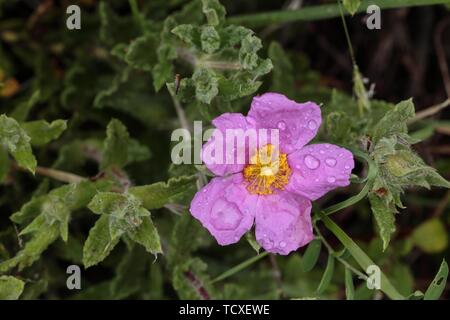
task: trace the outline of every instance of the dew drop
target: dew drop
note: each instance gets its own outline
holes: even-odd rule
[[[331,176],[327,178],[327,181],[330,183],[334,183],[336,180],[337,179],[333,176]]]
[[[279,247],[282,248],[286,247],[286,242],[282,241],[279,243]]]
[[[284,121],[280,121],[279,123],[278,121],[277,127],[281,130],[285,130],[286,128],[286,123]]]
[[[320,154],[324,154],[325,152],[323,149],[319,151]]]
[[[325,161],[326,164],[330,167],[335,167],[335,166],[337,162],[335,158],[327,158]]]
[[[345,167],[344,168],[348,170],[349,168],[350,170],[350,166],[349,165],[345,165]]]
[[[308,123],[308,127],[310,130],[314,130],[317,128],[317,124],[316,121],[312,120],[311,119]]]
[[[311,155],[306,155],[304,159],[305,165],[310,169],[316,169],[318,168],[320,164],[319,160],[314,157]]]

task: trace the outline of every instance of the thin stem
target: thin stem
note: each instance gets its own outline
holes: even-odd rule
[[[211,281],[211,283],[215,283],[219,281],[221,281],[239,272],[244,269],[263,258],[268,255],[268,252],[264,252],[260,254],[249,259],[245,261],[226,271]]]
[[[361,279],[365,280],[369,277],[354,267],[349,263],[345,260],[340,257],[339,255],[326,240],[320,231],[316,224],[313,224],[314,229],[322,242],[329,252],[331,254],[342,264],[350,270]]]
[[[339,4],[326,4],[324,5],[317,5],[304,7],[298,10],[282,10],[242,15],[231,16],[226,20],[231,24],[241,25],[243,24],[253,26],[267,26],[268,24],[304,21],[313,21],[339,17],[340,15]],[[381,9],[389,9],[406,7],[445,4],[450,3],[450,0],[376,0],[363,0],[357,12],[366,12],[368,5],[376,4]],[[346,10],[345,15],[349,14]]]
[[[129,4],[131,9],[133,18],[134,18],[136,25],[141,29],[143,33],[146,33],[146,29],[145,20],[141,13],[140,13],[138,5],[136,0],[129,0]]]
[[[357,66],[353,48],[350,36],[344,14],[341,2],[341,0],[337,0],[338,2],[340,13],[341,18],[343,25],[344,30],[347,43],[349,52],[352,62],[354,68]]]
[[[316,213],[325,225],[338,239],[350,253],[363,270],[367,270],[368,266],[376,265],[352,239],[335,223],[327,216],[320,212]],[[380,274],[381,282],[381,286],[380,290],[387,294],[391,299],[396,299],[401,300],[406,298],[399,293],[395,287],[391,283],[384,273],[382,271]]]
[[[439,112],[450,105],[450,98],[439,104],[429,107],[417,113],[416,113],[415,117],[408,122],[408,126],[409,125],[425,118],[433,115]]]
[[[45,176],[56,180],[61,182],[70,183],[76,183],[87,180],[87,178],[74,174],[54,169],[39,166],[35,168],[35,173],[39,175]],[[22,168],[15,163],[14,162],[13,167],[14,169],[26,172],[28,172],[29,171]]]

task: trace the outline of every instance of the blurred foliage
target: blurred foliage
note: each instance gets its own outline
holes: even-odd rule
[[[396,103],[373,99],[362,74],[355,65],[353,76],[353,95],[336,89],[324,81],[326,75],[312,69],[307,54],[286,47],[272,38],[261,40],[258,34],[244,26],[228,24],[225,7],[217,0],[114,1],[76,0],[81,9],[81,30],[67,30],[66,2],[46,1],[0,1],[0,299],[62,298],[67,299],[206,299],[215,298],[238,299],[321,298],[371,299],[379,297],[380,291],[368,289],[362,278],[367,276],[361,260],[370,259],[379,265],[400,296],[407,298],[439,299],[445,287],[449,267],[444,262],[432,283],[417,283],[410,260],[422,252],[432,255],[436,269],[448,247],[448,223],[440,215],[421,221],[409,217],[407,230],[396,230],[396,218],[400,208],[404,219],[410,215],[403,204],[429,200],[405,191],[416,187],[450,187],[449,183],[415,151],[413,145],[433,135],[436,124],[424,119],[409,125],[416,115],[412,99]],[[364,179],[368,169],[364,161],[354,173],[354,185],[317,203],[316,212],[322,211],[326,204],[349,198],[353,215],[349,230],[360,236],[355,242],[332,243],[319,232],[305,251],[263,260],[247,269],[232,268],[261,250],[250,233],[234,246],[219,247],[187,210],[193,195],[208,176],[203,167],[192,165],[170,165],[170,133],[186,121],[201,120],[207,123],[222,112],[247,112],[252,95],[266,91],[280,92],[297,101],[314,100],[322,105],[323,126],[316,140],[338,144],[363,154],[373,175]],[[73,292],[66,288],[66,267],[72,264],[83,265],[82,291]],[[344,8],[354,15],[362,1],[343,0]],[[363,201],[352,201],[360,183],[365,183]],[[221,281],[213,281],[216,276],[228,270],[237,270]],[[450,167],[445,160],[438,167],[448,174]]]

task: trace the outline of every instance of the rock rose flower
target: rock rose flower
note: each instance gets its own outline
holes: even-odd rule
[[[268,252],[286,255],[313,240],[311,217],[311,202],[321,197],[332,189],[349,185],[349,178],[354,165],[353,154],[345,149],[328,143],[305,145],[315,137],[321,124],[321,111],[319,106],[313,102],[297,103],[280,94],[274,93],[267,93],[253,99],[250,110],[247,116],[237,113],[225,113],[211,121],[216,129],[225,135],[226,129],[278,129],[279,137],[279,148],[270,143],[255,148],[251,159],[246,159],[244,164],[228,163],[205,163],[208,169],[216,175],[208,184],[197,193],[191,203],[190,212],[215,238],[220,245],[228,245],[236,242],[255,225],[256,240]],[[202,154],[204,158],[206,149],[216,142],[213,136],[203,147]],[[269,161],[262,161],[264,153],[268,156]]]

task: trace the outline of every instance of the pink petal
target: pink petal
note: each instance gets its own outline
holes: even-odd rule
[[[256,238],[258,242],[266,251],[283,255],[286,255],[311,241],[313,237],[311,218],[311,203],[308,199],[286,192],[281,192],[267,196],[261,196],[258,200],[258,205],[256,215]]]
[[[225,113],[216,118],[212,122],[218,131],[217,134],[221,134],[223,138],[219,139],[213,135],[203,147],[202,150],[202,159],[208,169],[216,175],[221,176],[236,173],[242,171],[248,158],[247,144],[240,149],[235,140],[227,141],[226,138],[226,129],[240,129],[244,130],[255,128],[252,124],[248,122],[246,117],[239,113]],[[217,154],[212,150],[219,150],[222,149],[222,155]],[[244,158],[240,159],[238,157],[238,152],[244,155]],[[232,150],[232,154],[226,152],[227,148],[229,144],[229,150]],[[232,149],[235,145],[236,149]],[[213,157],[209,157],[210,153]]]
[[[256,121],[257,128],[274,129],[279,129],[280,148],[283,153],[290,153],[301,148],[314,138],[321,124],[321,111],[319,106],[313,102],[299,103],[289,99],[284,95],[276,93],[267,93],[255,98],[254,96],[248,116]]]
[[[203,188],[195,195],[191,203],[190,211],[193,216],[200,221],[205,228],[214,236],[220,245],[226,245],[235,243],[252,227],[254,220],[254,215],[257,201],[257,197],[248,193],[243,184],[243,179],[242,174],[236,174],[228,177],[218,177],[214,178]]]
[[[288,162],[292,172],[288,185],[286,186],[286,190],[308,198],[312,201],[318,199],[328,192],[338,187],[343,187],[350,184],[349,178],[354,167],[354,160],[351,152],[343,148],[330,144],[315,144],[307,146],[300,150],[288,155]]]

